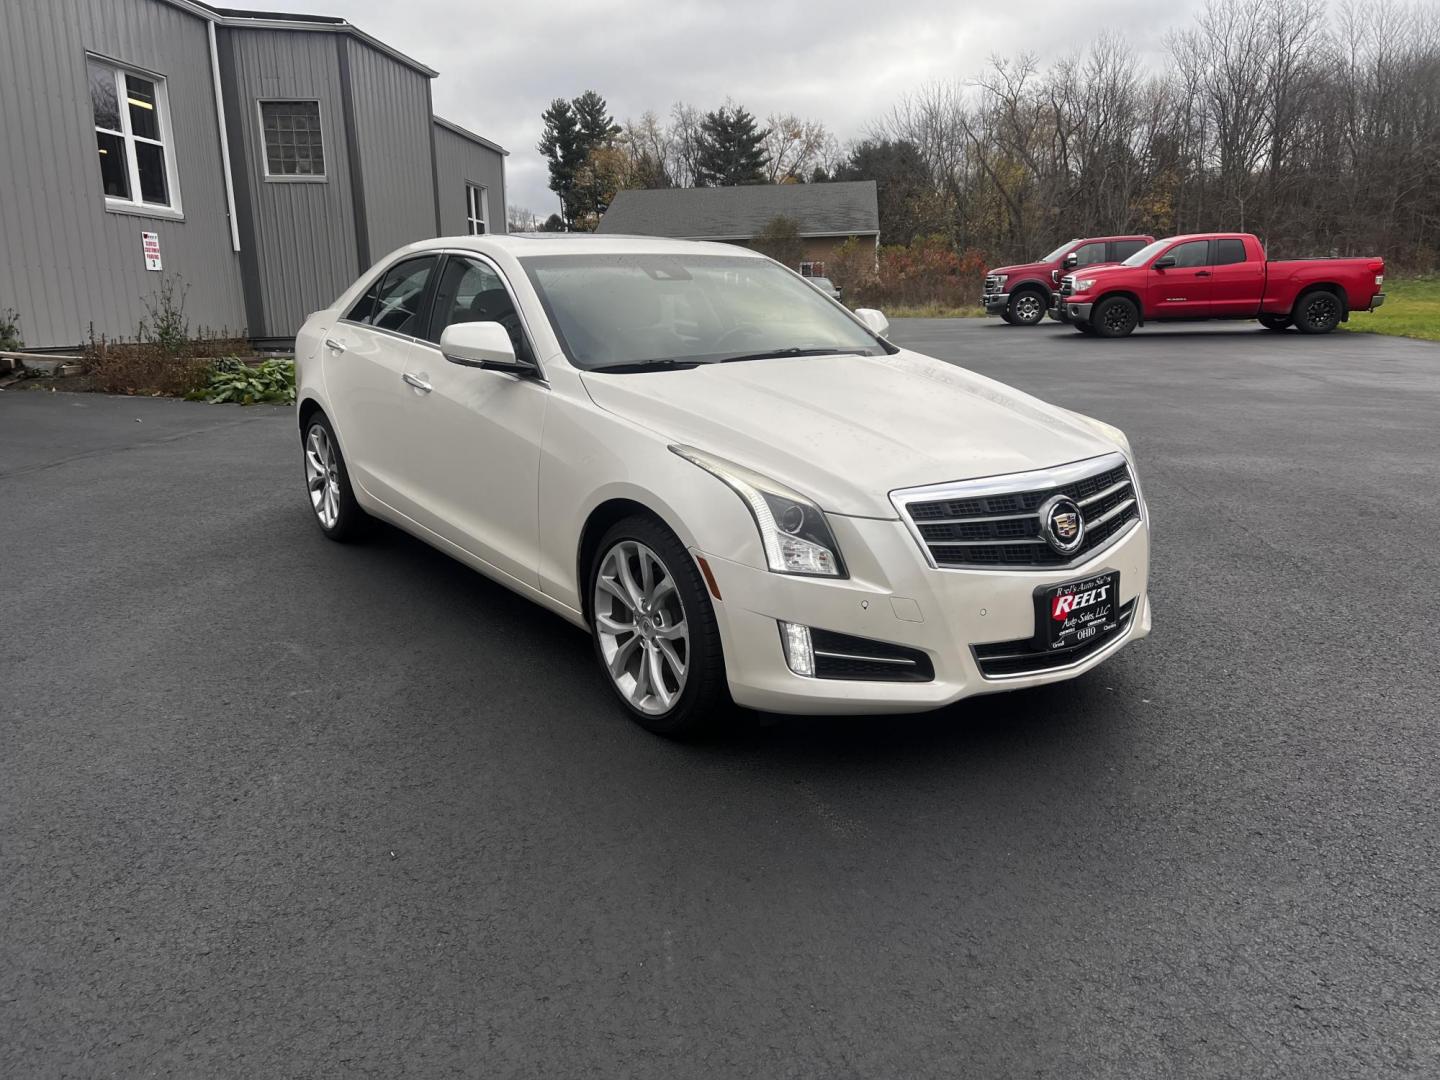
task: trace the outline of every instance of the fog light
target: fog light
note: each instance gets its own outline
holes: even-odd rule
[[[809,627],[781,621],[779,624],[783,647],[788,667],[797,675],[814,676],[814,656]]]

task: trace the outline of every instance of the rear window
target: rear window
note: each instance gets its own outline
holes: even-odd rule
[[[1234,238],[1218,239],[1213,260],[1213,265],[1225,265],[1246,262],[1245,246],[1242,240]]]

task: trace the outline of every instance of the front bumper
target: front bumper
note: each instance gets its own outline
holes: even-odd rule
[[[767,711],[815,714],[900,713],[938,708],[970,696],[1063,681],[1091,670],[1129,642],[1148,635],[1151,625],[1148,597],[1148,519],[1143,518],[1104,549],[1070,569],[954,570],[930,568],[902,521],[829,516],[852,577],[842,580],[781,576],[703,552],[722,597],[714,605],[720,628],[731,694],[738,704]],[[1067,666],[1030,673],[991,678],[982,675],[971,646],[1026,638],[1036,632],[1034,589],[1093,575],[1102,570],[1120,571],[1120,604],[1136,601],[1131,621],[1091,655]],[[926,682],[888,682],[814,678],[795,675],[785,661],[778,624],[781,620],[923,651],[933,663],[934,679]]]
[[[981,303],[987,315],[997,315],[1004,311],[1008,306],[1011,294],[1007,292],[983,293]]]
[[[1068,298],[1062,301],[1064,312],[1064,321],[1071,322],[1082,322],[1089,321],[1094,304],[1090,302],[1074,302]]]

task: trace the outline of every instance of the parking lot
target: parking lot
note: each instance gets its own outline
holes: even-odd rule
[[[681,746],[645,734],[612,705],[583,634],[395,530],[348,548],[323,540],[305,502],[290,411],[30,392],[0,393],[0,1076],[77,1076],[1432,1077],[1440,1073],[1440,741],[1435,613],[1440,462],[1440,345],[1341,333],[1318,338],[1238,326],[1143,330],[1118,343],[1086,338],[1050,322],[1029,331],[986,320],[897,322],[894,339],[1121,426],[1131,436],[1152,515],[1154,634],[1079,681],[904,718],[736,718],[732,738]]]

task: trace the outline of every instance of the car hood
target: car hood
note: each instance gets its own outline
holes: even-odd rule
[[[892,355],[789,358],[636,373],[582,372],[583,384],[598,406],[675,442],[691,445],[748,467],[809,495],[826,511],[855,516],[894,518],[888,492],[900,488],[1032,470],[1114,452],[1118,447],[1072,413],[945,362],[904,350]]]
[[[1031,273],[1043,276],[1047,276],[1056,263],[1032,263],[1030,264],[1020,264],[995,268],[987,271],[987,275],[998,275],[1017,276]]]

